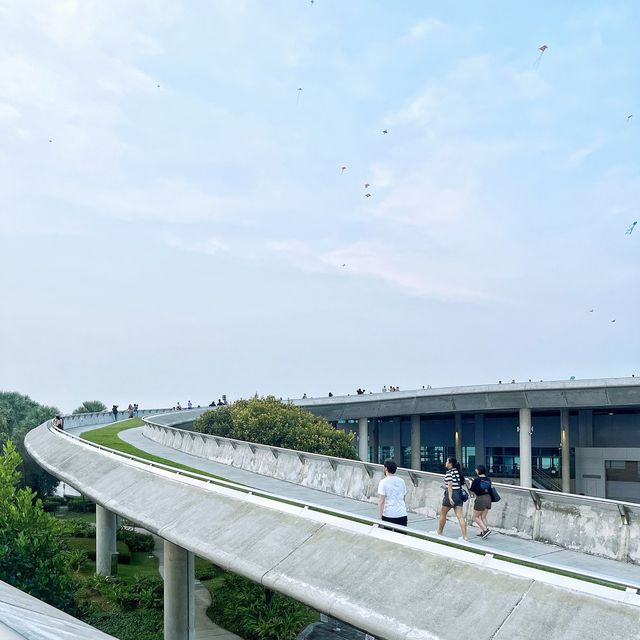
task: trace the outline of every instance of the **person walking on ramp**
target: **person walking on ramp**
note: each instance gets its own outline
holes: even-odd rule
[[[467,527],[463,515],[462,487],[464,482],[464,478],[461,471],[460,463],[453,457],[449,457],[445,464],[447,471],[444,478],[446,487],[445,489],[439,516],[439,520],[437,530],[437,535],[442,535],[449,510],[453,507],[460,526],[463,540],[467,541]]]
[[[395,476],[397,465],[395,461],[391,459],[384,460],[384,478],[379,482],[378,491],[378,497],[379,515],[381,520],[407,527],[407,511],[405,502],[406,488],[405,482],[400,478]]]
[[[490,479],[487,475],[486,467],[483,465],[476,466],[476,477],[471,484],[470,491],[476,495],[474,506],[473,520],[478,524],[481,532],[477,535],[483,539],[487,537],[491,532],[488,526],[487,519],[488,512],[492,507],[491,490],[492,484]]]

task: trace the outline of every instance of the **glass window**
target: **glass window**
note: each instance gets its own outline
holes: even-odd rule
[[[626,461],[606,460],[605,463],[606,481],[633,482],[640,482],[639,465],[638,461]]]

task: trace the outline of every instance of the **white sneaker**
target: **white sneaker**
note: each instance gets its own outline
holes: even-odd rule
[[[438,533],[437,530],[435,530],[427,532],[431,535],[441,536],[443,534]]]
[[[465,538],[461,536],[457,538],[458,541],[462,541],[466,542],[468,541],[467,538]]]

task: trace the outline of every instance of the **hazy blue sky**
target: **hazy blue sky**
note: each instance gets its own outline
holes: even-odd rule
[[[637,2],[501,1],[265,0],[170,1],[144,0],[0,0],[0,386],[70,410],[85,399],[148,406],[268,393],[289,397],[347,393],[393,384],[405,389],[509,380],[585,378],[640,374],[640,228],[626,236],[626,228],[640,217],[640,85],[638,37],[640,6]],[[549,45],[540,60],[538,46]]]

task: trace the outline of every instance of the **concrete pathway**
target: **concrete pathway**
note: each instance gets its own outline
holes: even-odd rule
[[[281,496],[298,500],[371,518],[377,519],[377,505],[335,495],[240,469],[188,454],[157,443],[143,436],[141,427],[120,432],[120,438],[144,451],[221,477]],[[552,544],[547,544],[500,533],[494,533],[484,540],[475,537],[480,530],[473,526],[468,529],[469,543],[488,552],[508,552],[531,558],[537,558],[568,569],[593,572],[615,579],[625,579],[640,584],[640,566],[633,564],[567,550]],[[435,531],[437,522],[435,518],[409,513],[409,528],[424,532]],[[460,531],[457,521],[449,520],[445,528],[444,536],[453,539],[459,538]]]

